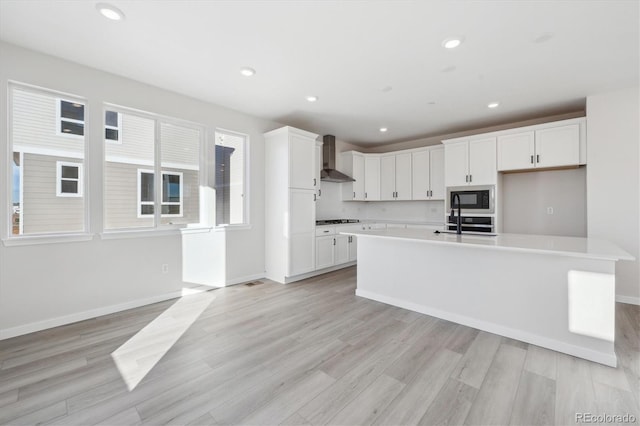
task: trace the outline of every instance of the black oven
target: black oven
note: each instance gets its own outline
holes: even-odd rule
[[[458,210],[458,205],[457,198],[454,203],[453,198],[455,194],[459,194],[460,203],[460,207],[463,213],[481,213],[494,214],[495,186],[466,186],[464,187],[447,187],[447,202],[446,209],[448,212],[452,208]]]

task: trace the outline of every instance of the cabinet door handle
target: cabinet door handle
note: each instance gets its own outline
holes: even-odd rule
[[[354,200],[356,198],[356,194],[354,190],[353,195]]]
[[[469,175],[465,175],[465,182],[467,182],[468,184],[469,180]]]
[[[540,155],[538,155],[540,154],[536,155],[536,162],[539,163],[540,163]]]
[[[321,196],[321,189],[318,189],[318,196]]]
[[[333,242],[334,247],[336,244],[336,240],[334,237]]]
[[[531,164],[534,164],[534,155],[532,155],[531,154],[530,159]]]
[[[367,197],[367,192],[365,192],[365,200]]]
[[[316,195],[314,192],[314,199],[313,199],[315,203],[316,199]]]
[[[316,178],[313,178],[313,186],[316,186]]]
[[[472,176],[470,173],[469,178],[469,182],[472,182]]]

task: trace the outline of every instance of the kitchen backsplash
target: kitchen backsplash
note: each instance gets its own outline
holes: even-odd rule
[[[405,221],[410,222],[444,222],[444,201],[410,201],[364,202],[342,201],[341,184],[321,182],[322,197],[316,203],[316,216],[318,220],[324,219],[347,218],[366,220]]]

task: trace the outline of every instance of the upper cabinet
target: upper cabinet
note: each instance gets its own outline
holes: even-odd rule
[[[316,145],[315,138],[313,134],[296,129],[289,128],[288,140],[289,188],[308,189],[315,190],[318,182],[316,176]]]
[[[497,149],[498,159],[497,166],[499,171],[524,170],[538,168],[549,168],[575,166],[584,163],[581,159],[581,131],[579,123],[544,128],[518,133],[498,136]]]
[[[344,173],[354,178],[355,182],[347,182],[342,184],[342,199],[346,201],[371,201],[380,200],[380,154],[365,154],[354,151],[342,152],[342,168]]]
[[[314,186],[316,193],[317,198],[320,198],[322,194],[321,187],[321,171],[323,168],[323,158],[322,156],[323,142],[319,141],[316,141],[315,152],[315,165],[314,182]]]
[[[412,200],[440,200],[444,199],[445,190],[444,179],[444,147],[433,148],[416,151],[411,154],[412,158],[412,165],[411,169],[412,177]]]
[[[496,137],[487,138],[474,139],[445,143],[444,153],[445,159],[445,182],[446,186],[484,185],[494,185],[497,181],[496,156]]]
[[[376,154],[365,154],[364,163],[364,201],[373,201],[380,200],[380,156]]]
[[[412,153],[401,153],[399,154],[383,154],[380,158],[380,200],[411,200],[412,192]]]
[[[364,154],[353,151],[342,152],[342,171],[356,180],[353,182],[342,183],[342,200],[359,201],[364,201],[365,197],[365,163]]]

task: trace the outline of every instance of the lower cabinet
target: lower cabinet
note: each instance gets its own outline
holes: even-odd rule
[[[357,257],[357,244],[355,236],[342,235],[335,233],[332,235],[322,235],[322,233],[329,230],[317,231],[316,242],[316,265],[315,269],[318,270],[350,262],[355,261]]]
[[[356,261],[357,259],[357,237],[355,236],[348,236],[349,246],[349,261]]]

